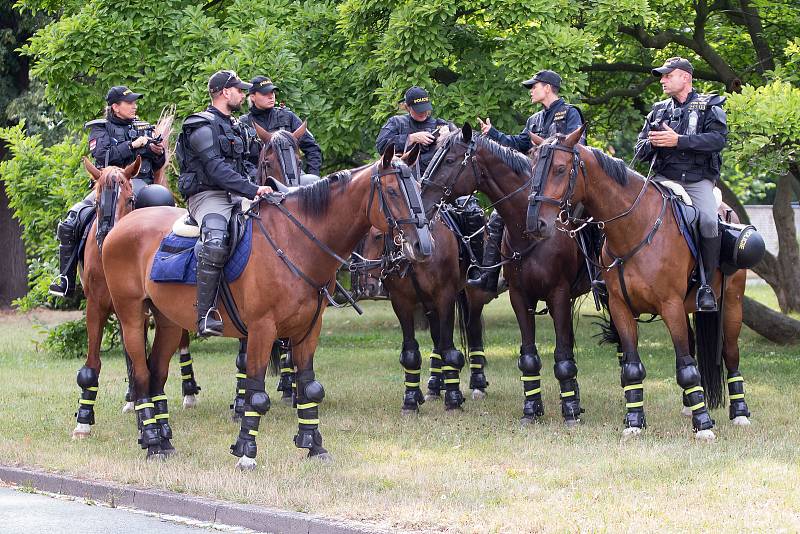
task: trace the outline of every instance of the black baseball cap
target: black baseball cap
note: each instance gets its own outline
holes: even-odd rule
[[[693,73],[693,66],[688,60],[681,57],[674,57],[667,59],[662,67],[652,69],[651,73],[656,77],[660,77],[665,74],[667,74],[677,69],[683,70],[691,74]]]
[[[415,112],[419,113],[432,110],[432,106],[430,102],[430,98],[428,92],[422,88],[417,86],[413,86],[407,90],[405,94],[405,103]]]
[[[251,80],[252,87],[250,88],[249,93],[253,94],[257,92],[263,94],[267,94],[271,92],[278,91],[279,89],[268,77],[262,76],[257,76]]]
[[[214,93],[221,91],[225,88],[236,87],[243,90],[248,90],[251,88],[251,84],[242,81],[233,70],[221,70],[210,76],[208,83],[208,88],[209,92]]]
[[[522,82],[523,86],[529,89],[538,82],[546,83],[558,89],[560,88],[562,79],[558,74],[550,70],[541,70],[534,75],[531,79]]]
[[[108,92],[106,96],[106,100],[109,105],[121,102],[121,101],[132,102],[144,95],[132,92],[127,86],[113,86]]]

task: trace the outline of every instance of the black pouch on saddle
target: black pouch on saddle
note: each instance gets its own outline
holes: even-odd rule
[[[720,265],[724,274],[730,275],[739,269],[752,268],[761,261],[765,253],[765,243],[763,238],[752,225],[734,224],[719,221],[719,227],[721,242]]]

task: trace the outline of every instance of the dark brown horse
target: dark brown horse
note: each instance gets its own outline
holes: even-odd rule
[[[95,421],[94,408],[97,396],[101,366],[100,354],[104,328],[114,310],[102,267],[100,243],[104,241],[105,233],[97,231],[98,224],[96,219],[89,230],[80,271],[81,282],[86,299],[86,318],[88,342],[86,363],[78,372],[77,380],[82,392],[77,413],[77,422],[72,434],[73,439],[91,436],[91,428]],[[133,191],[130,180],[137,175],[140,163],[139,159],[124,169],[112,166],[99,170],[88,159],[84,158],[84,165],[95,184],[96,207],[105,201],[116,203],[113,222],[129,214],[133,209]],[[188,333],[184,334],[180,346],[184,396],[183,406],[188,408],[194,406],[199,388],[196,384],[189,349]],[[156,172],[153,183],[168,187],[165,174]],[[133,411],[133,403],[129,401],[122,411]],[[112,193],[111,198],[104,195],[106,191]],[[125,364],[129,364],[127,353]]]
[[[557,232],[547,240],[533,240],[524,232],[528,190],[532,178],[530,161],[527,156],[502,146],[487,138],[475,134],[467,123],[461,130],[440,138],[438,149],[422,181],[422,198],[426,210],[433,210],[438,202],[478,191],[484,192],[505,221],[506,227],[502,249],[504,274],[509,286],[510,298],[520,329],[522,341],[518,363],[525,396],[522,421],[524,425],[545,414],[541,394],[541,360],[535,342],[535,314],[538,301],[544,301],[553,320],[556,334],[554,373],[560,384],[562,415],[567,425],[578,424],[582,412],[574,353],[574,335],[572,319],[572,299],[589,291],[589,279],[583,256],[566,234]]]
[[[566,136],[558,136],[545,140],[531,136],[537,146],[535,157],[535,182],[531,190],[531,207],[528,226],[533,236],[545,235],[565,222],[602,225],[606,236],[600,262],[605,266],[603,276],[608,288],[610,313],[621,340],[621,380],[626,401],[625,435],[639,434],[645,425],[643,402],[643,382],[645,370],[638,353],[638,335],[636,319],[642,313],[660,314],[670,334],[675,348],[677,381],[683,390],[684,405],[691,410],[695,438],[702,440],[714,440],[713,421],[708,412],[706,392],[712,405],[722,398],[721,372],[717,367],[716,341],[720,333],[724,336],[722,355],[728,371],[728,382],[731,401],[730,415],[735,424],[749,424],[742,377],[738,370],[739,360],[738,338],[742,320],[742,304],[746,275],[744,268],[727,278],[724,289],[723,324],[719,333],[718,313],[697,313],[699,371],[690,332],[688,314],[695,312],[695,289],[688,285],[695,266],[695,261],[676,221],[668,193],[629,168],[620,160],[578,143],[583,130],[579,129]],[[569,212],[578,201],[582,203],[593,220],[579,219]],[[713,282],[715,294],[721,295],[721,273],[717,272]],[[709,340],[700,341],[701,335]]]
[[[240,468],[254,468],[259,422],[270,406],[264,383],[270,350],[277,337],[291,338],[297,382],[298,432],[294,440],[297,447],[309,449],[309,456],[328,458],[319,429],[318,407],[325,392],[315,377],[313,359],[321,328],[321,315],[328,303],[342,257],[350,253],[372,224],[386,232],[390,225],[401,225],[403,244],[411,258],[424,261],[430,238],[423,214],[411,212],[409,198],[418,191],[413,180],[409,183],[410,170],[401,162],[393,161],[394,151],[389,149],[377,163],[350,171],[342,171],[287,195],[276,194],[260,201],[255,216],[251,257],[240,277],[229,285],[240,315],[249,332],[245,388],[245,411],[237,441],[231,448]],[[182,328],[195,329],[194,288],[188,285],[152,282],[149,277],[152,261],[161,241],[177,218],[184,216],[186,211],[173,208],[156,208],[134,212],[119,222],[104,242],[103,269],[109,273],[109,290],[125,333],[125,345],[132,358],[137,413],[141,431],[141,443],[150,456],[167,454],[172,450],[166,398],[162,395],[170,358],[179,342]],[[143,339],[143,319],[148,309],[152,310],[157,327],[149,364]],[[222,309],[226,337],[241,337],[226,310]]]

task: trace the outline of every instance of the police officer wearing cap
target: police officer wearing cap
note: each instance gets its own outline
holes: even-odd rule
[[[376,149],[381,155],[389,144],[394,143],[396,153],[402,153],[408,150],[413,144],[418,143],[421,147],[420,154],[418,160],[420,173],[424,173],[435,152],[435,140],[439,127],[449,124],[445,120],[432,117],[432,106],[428,92],[421,87],[413,86],[406,91],[404,99],[408,113],[391,117],[381,129],[376,140]]]
[[[249,180],[244,163],[245,137],[244,129],[230,114],[239,110],[245,97],[244,90],[249,90],[251,85],[240,80],[234,71],[222,70],[209,77],[208,86],[211,103],[206,110],[191,115],[184,121],[176,149],[181,171],[178,182],[180,192],[187,200],[188,211],[201,227],[200,247],[198,252],[197,285],[198,335],[223,335],[223,324],[216,307],[218,289],[222,271],[230,252],[228,225],[234,207],[242,197],[251,198],[272,192],[271,188],[264,186],[258,187]]]
[[[489,118],[484,121],[478,118],[482,133],[502,145],[527,153],[533,146],[529,133],[533,133],[544,138],[557,134],[568,134],[583,125],[584,121],[579,109],[565,102],[559,95],[562,79],[558,74],[550,70],[541,70],[530,79],[521,83],[530,91],[531,103],[543,105],[543,109],[529,117],[522,132],[517,135],[509,135],[501,132],[493,127]],[[469,285],[491,292],[496,292],[500,268],[486,269],[499,263],[501,242],[504,229],[503,221],[495,209],[487,224],[487,236],[483,257],[483,270],[470,270]],[[581,137],[581,142],[585,143],[585,134]]]
[[[134,162],[137,156],[142,157],[139,173],[132,181],[135,196],[147,185],[153,184],[154,172],[165,165],[164,147],[161,141],[154,142],[153,126],[137,118],[137,100],[143,94],[133,92],[127,86],[114,86],[107,92],[105,118],[87,122],[84,128],[90,128],[89,149],[99,169],[110,165],[124,167]],[[69,296],[74,294],[80,241],[87,224],[91,223],[94,216],[94,193],[90,192],[84,200],[72,206],[65,219],[59,223],[57,233],[60,244],[59,249],[60,274],[49,287],[49,293],[58,296]]]
[[[700,238],[699,250],[702,260],[701,284],[697,294],[697,307],[699,311],[717,311],[717,302],[711,284],[719,262],[721,242],[718,227],[717,203],[713,193],[714,184],[720,178],[721,152],[726,144],[728,130],[725,111],[721,107],[726,98],[713,94],[701,94],[694,91],[692,83],[693,67],[689,61],[680,57],[674,57],[667,60],[663,66],[653,69],[652,74],[659,78],[664,92],[669,98],[654,104],[638,137],[635,159],[639,161],[650,161],[655,181],[671,180],[680,183],[691,197],[693,206],[698,210]]]
[[[253,124],[255,122],[266,131],[271,132],[278,130],[295,131],[302,125],[301,119],[287,107],[282,104],[276,106],[276,93],[279,89],[270,79],[264,76],[257,76],[251,80],[252,86],[249,91],[250,107],[249,113],[241,116],[240,121],[248,126],[250,137],[258,141]],[[322,150],[309,130],[298,140],[298,144],[304,155],[306,172],[318,178],[320,176],[323,159]],[[258,150],[250,149],[248,158],[254,165],[258,164]]]

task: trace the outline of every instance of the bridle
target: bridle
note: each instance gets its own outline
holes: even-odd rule
[[[569,147],[559,143],[539,145],[538,158],[534,167],[528,206],[526,217],[526,232],[530,233],[537,229],[540,205],[544,203],[557,206],[560,210],[558,217],[558,221],[561,226],[557,226],[558,230],[567,231],[564,227],[572,221],[572,208],[571,201],[573,197],[579,169],[582,171],[585,179],[585,166],[576,147]],[[554,155],[556,151],[572,153],[572,163],[567,187],[562,196],[558,199],[541,194],[545,187],[553,162]]]
[[[260,163],[260,172],[262,183],[269,175],[269,159],[266,155],[266,150],[274,150],[285,184],[289,187],[296,187],[300,185],[300,172],[297,155],[294,143],[286,138],[289,134],[283,130],[279,130],[274,132],[269,144],[264,147],[265,154]]]
[[[101,252],[104,239],[113,228],[115,223],[118,201],[121,190],[121,184],[114,174],[108,177],[113,179],[114,187],[104,187],[95,200],[95,209],[97,214],[96,241]],[[127,201],[132,211],[134,205],[134,198],[132,194]]]

